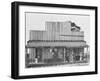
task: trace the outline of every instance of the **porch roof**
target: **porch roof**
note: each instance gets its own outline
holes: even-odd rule
[[[66,42],[58,41],[54,42],[56,41],[51,42],[49,41],[50,42],[42,41],[43,42],[37,41],[33,41],[35,42],[28,42],[26,46],[27,47],[88,47],[88,46],[85,41],[73,41],[75,42],[71,41],[66,41],[68,42],[64,41]]]

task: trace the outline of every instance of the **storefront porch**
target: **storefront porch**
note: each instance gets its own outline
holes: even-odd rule
[[[86,44],[85,46],[73,47],[66,47],[64,46],[60,47],[62,46],[57,47],[59,46],[56,47],[52,46],[54,47],[49,46],[51,47],[47,46],[33,47],[26,47],[26,57],[25,62],[26,60],[25,64],[26,62],[26,67],[30,66],[34,67],[35,66],[42,66],[57,65],[66,64],[81,63],[85,63],[89,62],[89,54],[88,50],[89,52],[89,48]]]

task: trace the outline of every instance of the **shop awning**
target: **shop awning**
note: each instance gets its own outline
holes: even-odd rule
[[[64,42],[56,42],[58,41],[54,42],[49,42],[43,41],[45,42],[41,41],[43,42],[35,41],[33,42],[28,42],[26,46],[27,47],[88,47],[88,44],[87,46],[85,41],[82,41],[78,42],[80,41],[76,41],[72,42],[74,41]]]

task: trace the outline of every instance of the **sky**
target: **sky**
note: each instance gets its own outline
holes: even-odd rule
[[[48,21],[59,21],[63,22],[67,21],[71,21],[76,23],[76,25],[81,27],[81,31],[84,31],[84,39],[87,43],[89,46],[90,42],[90,16],[89,15],[85,15],[71,14],[66,14],[68,13],[64,14],[58,14],[44,13],[39,13],[33,12],[35,13],[25,13],[26,21],[25,20],[26,24],[26,41],[30,40],[29,39],[29,31],[32,30],[45,30],[45,22]]]

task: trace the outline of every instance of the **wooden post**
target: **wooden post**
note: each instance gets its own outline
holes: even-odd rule
[[[70,49],[70,61],[72,64],[73,60],[73,51],[71,47]]]
[[[66,62],[65,56],[66,50],[66,48],[64,48],[64,62]]]
[[[28,61],[27,52],[27,48],[25,48],[25,62],[26,68],[28,65]]]

